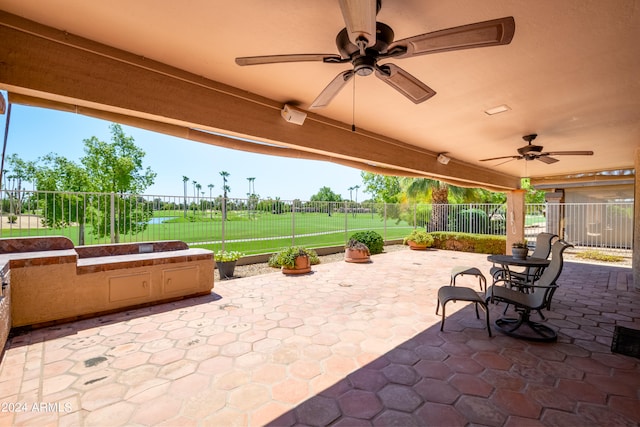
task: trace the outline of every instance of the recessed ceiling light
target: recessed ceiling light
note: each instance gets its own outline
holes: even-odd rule
[[[493,115],[505,112],[510,110],[509,106],[505,104],[488,109],[484,112],[488,115]]]

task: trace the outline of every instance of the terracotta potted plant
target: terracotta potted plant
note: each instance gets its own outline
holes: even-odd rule
[[[289,275],[310,273],[311,269],[311,265],[319,263],[319,259],[315,251],[303,247],[293,246],[281,251],[273,255],[269,260],[269,265],[273,267],[280,267],[283,274]]]
[[[229,279],[233,277],[236,264],[238,259],[245,255],[238,251],[226,251],[220,250],[214,254],[214,257],[219,274],[220,279]]]
[[[370,253],[369,249],[366,244],[353,239],[350,239],[345,248],[345,261],[352,263],[366,263],[370,262]]]
[[[410,249],[415,250],[424,250],[432,245],[433,245],[434,239],[430,234],[423,230],[415,229],[407,236],[403,240],[403,244],[409,245]]]
[[[526,259],[526,258],[528,254],[528,248],[526,240],[522,240],[524,241],[514,242],[512,245],[512,255],[514,259],[518,259],[522,260]]]
[[[366,245],[371,255],[382,253],[384,249],[384,240],[382,236],[378,233],[372,230],[367,231],[359,231],[352,234],[349,238],[349,240],[353,240],[362,243]]]

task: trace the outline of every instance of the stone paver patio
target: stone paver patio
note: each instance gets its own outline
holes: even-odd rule
[[[279,273],[219,282],[210,296],[124,312],[28,332],[11,338],[0,368],[0,425],[118,426],[169,425],[173,426],[316,425],[349,426],[381,425],[485,426],[635,426],[640,422],[640,359],[611,353],[610,346],[615,324],[640,329],[640,293],[632,290],[631,269],[567,262],[547,322],[559,331],[558,343],[531,343],[504,336],[494,329],[494,338],[488,338],[483,317],[476,319],[472,303],[449,302],[444,333],[440,331],[439,316],[434,315],[438,288],[449,283],[449,271],[456,265],[478,266],[489,278],[486,255],[441,251],[416,252],[407,250],[374,256],[371,264],[332,263],[314,266],[314,273],[299,277],[285,277]],[[458,285],[479,288],[475,277],[458,278]],[[503,306],[491,306],[491,322],[502,314]]]

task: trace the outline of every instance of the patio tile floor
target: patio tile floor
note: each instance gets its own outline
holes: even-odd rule
[[[477,266],[489,277],[486,255],[444,251],[419,252],[406,250],[374,256],[371,264],[330,263],[314,266],[312,274],[288,278],[279,273],[217,282],[212,295],[35,330],[11,338],[0,368],[0,425],[125,425],[226,426],[263,425],[402,426],[445,425],[530,426],[603,425],[632,426],[640,423],[640,359],[611,353],[610,346],[615,325],[640,329],[640,294],[632,289],[631,269],[567,261],[546,323],[559,330],[558,343],[533,343],[507,337],[494,330],[494,338],[488,338],[482,311],[478,320],[473,305],[462,301],[448,303],[445,330],[440,332],[440,317],[435,314],[437,289],[448,284],[451,268],[458,265]],[[456,285],[478,288],[477,278],[460,276]],[[503,305],[489,307],[492,322],[502,314]]]

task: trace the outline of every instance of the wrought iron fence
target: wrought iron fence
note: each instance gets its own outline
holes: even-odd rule
[[[4,192],[2,200],[0,237],[64,235],[78,245],[104,243],[179,239],[195,246],[241,251],[249,254],[273,252],[290,245],[314,247],[343,245],[355,231],[372,230],[378,232],[386,240],[401,239],[417,226],[432,231],[452,231],[479,234],[506,235],[506,206],[501,204],[401,204],[338,202],[317,202],[275,199],[203,197],[27,191]],[[632,249],[633,203],[545,204],[527,204],[525,228],[525,236],[533,241],[540,231],[556,232],[575,245],[606,250],[623,251]]]

